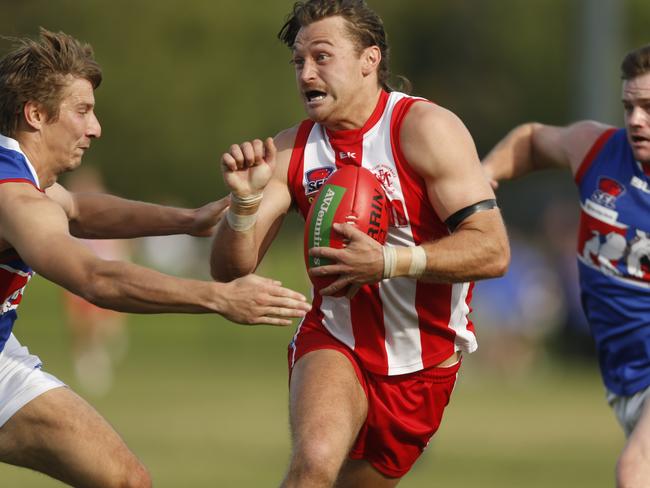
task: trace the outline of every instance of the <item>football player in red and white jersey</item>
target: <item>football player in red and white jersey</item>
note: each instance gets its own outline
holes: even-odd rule
[[[55,182],[61,173],[76,169],[93,140],[102,133],[95,111],[94,89],[101,83],[101,69],[94,59],[91,47],[65,34],[42,30],[39,41],[24,39],[0,60],[0,285],[2,304],[0,315],[0,461],[37,470],[73,486],[114,487],[151,487],[150,475],[118,435],[96,411],[60,381],[41,370],[41,361],[18,342],[12,330],[23,291],[34,271],[98,306],[128,312],[155,313],[167,312],[218,313],[239,322],[290,325],[290,317],[301,317],[309,308],[301,294],[282,288],[278,282],[252,275],[227,284],[177,278],[126,262],[101,259],[77,238],[126,238],[149,235],[187,234],[209,236],[228,203],[227,198],[196,209],[174,208],[128,200],[100,193],[74,194]]]
[[[255,270],[287,214],[294,207],[305,217],[319,184],[312,175],[326,175],[337,168],[350,164],[366,167],[382,182],[394,216],[384,247],[351,225],[334,225],[349,241],[346,249],[316,248],[311,255],[329,258],[334,264],[311,269],[314,276],[336,275],[338,279],[314,296],[313,308],[301,324],[289,348],[290,382],[290,411],[293,451],[284,487],[393,487],[407,473],[438,427],[455,382],[462,354],[477,348],[472,323],[467,319],[472,280],[504,275],[509,261],[508,240],[492,189],[482,171],[472,138],[458,117],[440,106],[390,90],[386,40],[381,19],[361,0],[310,0],[296,4],[279,37],[291,48],[298,86],[309,120],[268,139],[233,145],[222,158],[223,175],[232,192],[230,209],[216,232],[219,249],[212,253],[212,274],[224,282]],[[351,290],[346,297],[331,296],[343,288]]]

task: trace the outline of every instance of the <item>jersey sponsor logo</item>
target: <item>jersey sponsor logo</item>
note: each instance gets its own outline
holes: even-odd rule
[[[642,286],[650,286],[650,233],[637,229],[631,229],[619,223],[612,223],[600,218],[602,216],[592,213],[583,207],[578,242],[578,257],[584,264],[597,269],[604,274],[611,276]]]
[[[612,178],[606,177],[601,177],[598,182],[598,187],[591,196],[591,199],[597,203],[611,209],[615,208],[616,200],[625,193],[625,187],[620,183]]]
[[[339,154],[339,159],[343,160],[348,158],[357,160],[356,159],[356,157],[357,157],[355,152],[348,152],[340,151]]]
[[[311,195],[319,191],[322,186],[330,175],[334,172],[335,168],[330,166],[324,166],[305,172],[305,195]]]
[[[650,194],[650,189],[647,181],[645,181],[638,177],[637,176],[633,176],[630,182],[631,186],[638,189],[643,192],[646,193]]]

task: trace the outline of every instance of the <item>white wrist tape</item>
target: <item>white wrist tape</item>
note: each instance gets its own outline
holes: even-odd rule
[[[234,231],[241,232],[248,230],[254,226],[256,222],[257,218],[257,211],[253,214],[249,215],[240,215],[233,212],[232,209],[228,209],[226,215],[226,219],[228,224]]]
[[[230,198],[231,204],[231,208],[246,210],[256,207],[261,201],[263,197],[263,192],[247,196],[238,196],[231,192]]]
[[[226,218],[227,222],[232,229],[238,232],[242,232],[250,229],[255,225],[257,218],[257,208],[263,197],[262,193],[241,197],[231,192],[231,204],[226,214]]]
[[[420,246],[416,246],[406,248],[410,254],[410,262],[407,276],[417,279],[423,275],[426,269],[427,261],[426,251]],[[384,262],[383,279],[387,279],[394,278],[397,273],[397,269],[398,251],[396,247],[383,246],[383,252]]]
[[[383,246],[384,267],[383,274],[383,279],[388,279],[394,277],[395,275],[397,263],[397,251],[395,247]]]
[[[426,270],[427,262],[427,257],[426,252],[421,246],[409,247],[411,254],[411,260],[408,273],[409,276],[417,279],[421,277]]]

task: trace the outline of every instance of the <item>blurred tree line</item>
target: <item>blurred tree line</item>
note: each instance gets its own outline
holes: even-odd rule
[[[295,87],[289,52],[275,37],[293,3],[285,0],[258,0],[254,2],[187,0],[1,0],[0,34],[7,36],[34,36],[39,26],[64,31],[92,44],[104,71],[104,82],[96,93],[98,113],[104,133],[86,156],[86,164],[100,166],[112,191],[127,197],[181,202],[193,206],[225,194],[219,170],[219,156],[231,143],[274,134],[304,118]],[[576,33],[587,5],[598,8],[599,0],[406,0],[369,0],[370,5],[382,15],[389,35],[393,72],[410,78],[416,95],[424,96],[458,113],[472,132],[481,156],[514,124],[533,119],[561,124],[580,117],[572,101],[580,89],[576,73],[580,55]],[[620,59],[627,50],[647,42],[650,9],[646,0],[621,0],[623,25],[619,51],[601,76],[617,78]],[[525,192],[533,202],[543,202],[549,191],[566,191],[551,178],[548,184],[505,186],[500,196],[511,209],[510,220],[526,224],[526,206],[507,204],[508,199],[516,201]],[[2,41],[0,51],[5,53],[11,43]],[[619,91],[607,95],[618,101]],[[620,118],[608,122],[620,124]]]

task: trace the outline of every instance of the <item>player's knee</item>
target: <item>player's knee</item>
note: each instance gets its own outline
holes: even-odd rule
[[[332,443],[325,440],[313,440],[297,448],[292,460],[291,471],[299,475],[300,478],[319,481],[325,486],[332,486],[336,479],[345,455]]]

